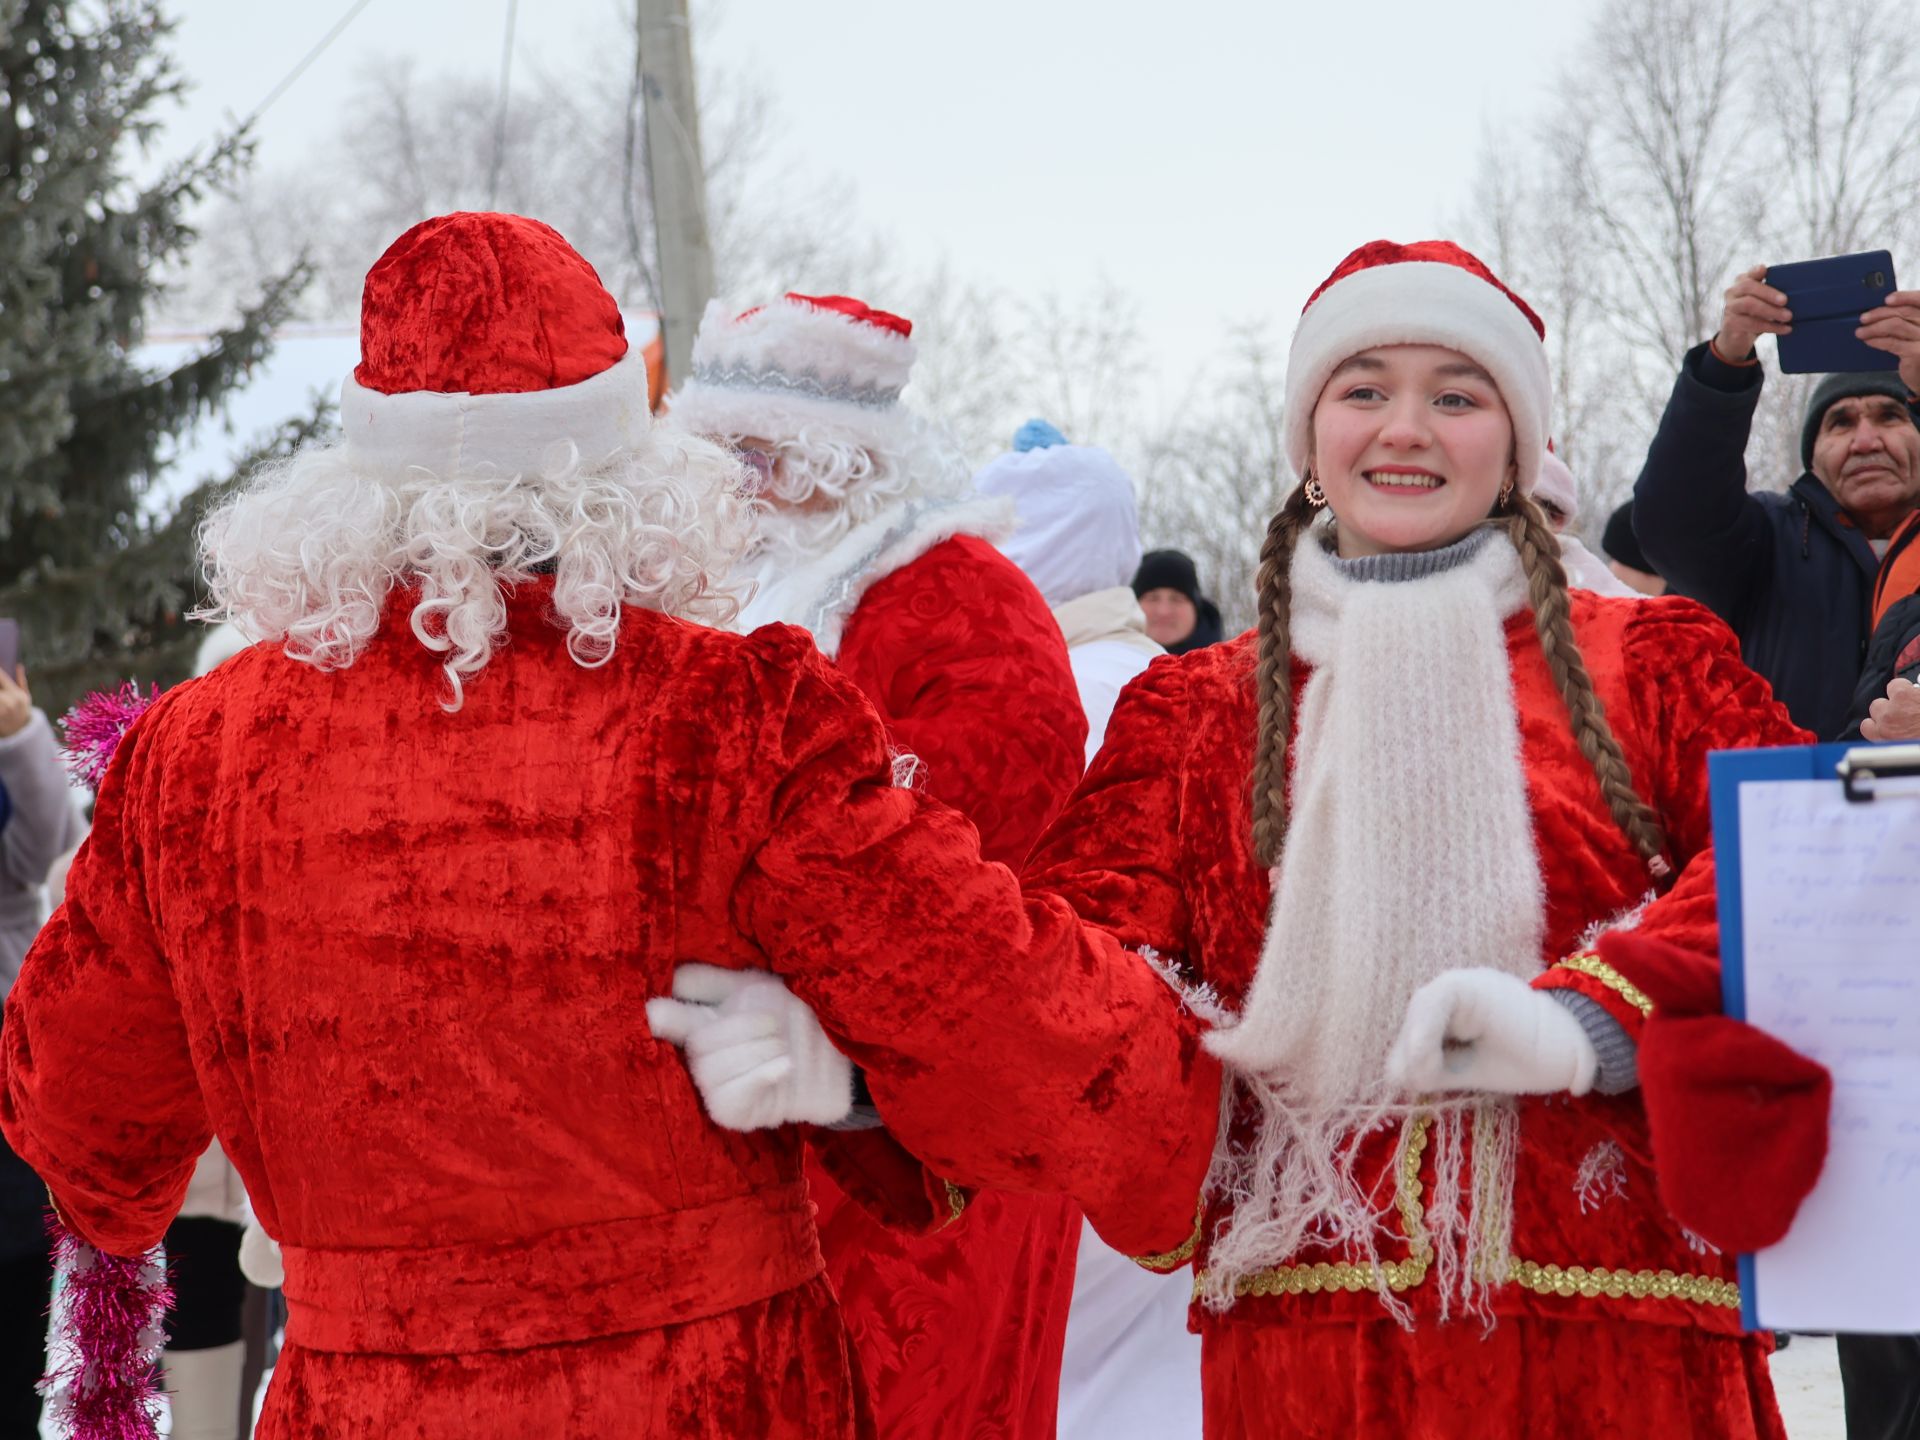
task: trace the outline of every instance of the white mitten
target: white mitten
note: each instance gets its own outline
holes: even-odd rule
[[[1448,971],[1420,988],[1409,1002],[1406,1017],[1388,1059],[1389,1079],[1409,1092],[1474,1091],[1515,1094],[1587,1093],[1596,1079],[1599,1061],[1595,1047],[1578,1020],[1564,1005],[1512,975],[1485,967]]]
[[[238,1260],[240,1270],[248,1281],[263,1289],[280,1289],[285,1281],[280,1245],[270,1237],[257,1219],[249,1214],[240,1244]]]
[[[655,1037],[680,1046],[710,1118],[723,1127],[743,1132],[801,1122],[829,1126],[846,1119],[853,1106],[853,1064],[834,1048],[811,1009],[770,972],[729,970],[702,964],[686,964],[675,969],[672,997],[649,1000],[647,1016]]]

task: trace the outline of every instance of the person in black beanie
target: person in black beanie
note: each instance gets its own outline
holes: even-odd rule
[[[1920,503],[1920,433],[1910,401],[1920,384],[1920,292],[1898,292],[1862,318],[1861,339],[1898,359],[1899,369],[1827,375],[1813,392],[1802,423],[1802,473],[1783,494],[1749,489],[1744,456],[1764,377],[1754,346],[1760,334],[1781,334],[1792,328],[1785,295],[1765,284],[1765,266],[1744,273],[1727,292],[1719,333],[1687,354],[1636,485],[1632,525],[1646,557],[1677,593],[1703,602],[1736,630],[1745,662],[1768,680],[1797,723],[1829,740],[1843,731],[1871,631],[1871,594],[1887,538]]]
[[[1603,532],[1601,549],[1609,571],[1625,584],[1645,595],[1656,596],[1666,593],[1667,583],[1646,558],[1633,531],[1633,503],[1630,499],[1615,509],[1609,517]]]
[[[1219,643],[1224,637],[1221,615],[1215,603],[1201,594],[1195,563],[1187,554],[1173,548],[1146,552],[1132,580],[1132,588],[1146,615],[1148,636],[1176,656]]]

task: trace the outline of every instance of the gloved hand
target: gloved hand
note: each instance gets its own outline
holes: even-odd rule
[[[280,1289],[284,1283],[284,1269],[279,1244],[270,1237],[256,1218],[248,1214],[239,1249],[238,1264],[242,1273],[249,1282],[263,1289]]]
[[[801,1122],[829,1126],[845,1119],[853,1106],[853,1065],[833,1047],[810,1008],[770,972],[730,970],[703,964],[686,964],[675,969],[672,997],[649,1000],[647,1018],[656,1038],[681,1047],[710,1118],[723,1127],[743,1132]]]
[[[1588,1093],[1598,1073],[1598,1053],[1577,1019],[1564,1005],[1512,975],[1486,967],[1448,971],[1420,988],[1410,1000],[1403,1025],[1388,1058],[1389,1079],[1407,1091],[1421,1093],[1464,1090],[1511,1094]]]

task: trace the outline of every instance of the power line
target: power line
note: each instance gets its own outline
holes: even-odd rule
[[[487,209],[495,210],[497,191],[503,159],[517,9],[517,0],[508,0],[498,97],[497,96],[493,151],[489,176]]]
[[[322,38],[263,99],[249,115],[240,128],[244,130],[252,126],[300,77],[373,0],[354,0],[346,12]]]

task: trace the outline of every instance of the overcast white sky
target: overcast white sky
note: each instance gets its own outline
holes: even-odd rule
[[[773,95],[786,145],[802,174],[844,175],[856,183],[859,216],[920,262],[946,256],[960,276],[1025,292],[1078,291],[1107,276],[1132,295],[1169,379],[1200,363],[1238,321],[1271,317],[1288,326],[1309,290],[1349,248],[1371,238],[1433,235],[1464,203],[1485,126],[1522,123],[1552,103],[1554,74],[1573,60],[1596,0],[1491,0],[1295,3],[1291,0],[976,0],[969,5],[900,0],[696,0],[695,44],[703,60],[759,74]],[[380,54],[413,53],[425,68],[497,76],[509,0],[376,0],[263,119],[260,162],[278,168],[298,163],[331,131],[358,70]],[[178,60],[196,88],[165,144],[181,151],[256,104],[347,8],[348,0],[301,6],[278,0],[176,0]],[[515,65],[554,68],[616,39],[628,0],[520,0]]]

